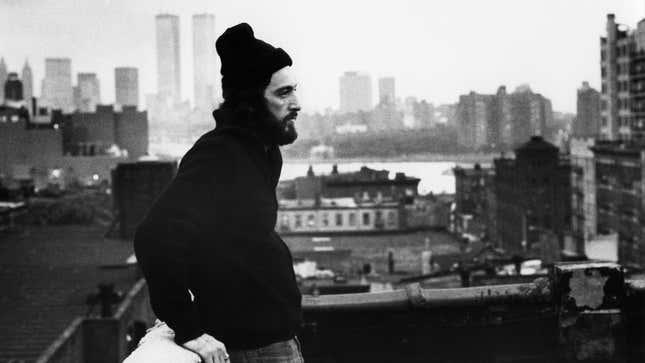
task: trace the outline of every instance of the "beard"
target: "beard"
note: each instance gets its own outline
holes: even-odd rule
[[[294,122],[298,114],[294,112],[281,119],[276,118],[273,114],[269,113],[263,119],[262,132],[269,142],[276,145],[281,146],[293,143],[297,138],[298,135],[295,126]]]

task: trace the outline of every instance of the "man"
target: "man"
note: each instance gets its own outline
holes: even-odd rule
[[[290,251],[274,230],[277,208],[275,189],[279,179],[282,163],[279,146],[291,143],[297,138],[294,122],[300,109],[295,93],[296,85],[290,68],[292,61],[286,52],[255,38],[253,31],[248,24],[243,23],[226,30],[215,43],[221,62],[222,86],[224,102],[213,114],[216,121],[215,129],[203,135],[183,157],[176,177],[156,202],[138,228],[135,238],[135,252],[148,284],[152,306],[157,316],[175,331],[175,342],[200,355],[204,362],[212,363],[229,361],[234,362],[252,362],[267,359],[284,362],[302,362],[300,347],[295,336],[302,322],[301,298],[295,278]]]

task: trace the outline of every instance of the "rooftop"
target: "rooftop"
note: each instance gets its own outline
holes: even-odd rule
[[[75,226],[28,226],[18,231],[0,232],[0,324],[0,363],[15,360],[34,361],[68,326],[76,318],[87,315],[89,310],[86,301],[89,295],[97,292],[97,285],[102,282],[114,283],[117,291],[127,292],[137,280],[136,270],[129,268],[106,268],[122,265],[133,252],[131,243],[125,241],[104,239],[103,235],[105,228],[101,226]],[[99,308],[95,307],[91,314],[97,315]]]

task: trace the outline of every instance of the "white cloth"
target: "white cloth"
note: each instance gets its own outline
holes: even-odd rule
[[[138,346],[122,363],[201,363],[201,358],[197,354],[178,345],[174,341],[174,331],[163,322],[157,319],[154,327],[150,328],[140,342]]]

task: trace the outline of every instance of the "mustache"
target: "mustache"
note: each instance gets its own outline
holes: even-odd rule
[[[285,122],[291,120],[295,120],[297,118],[298,114],[298,112],[296,111],[292,111],[294,112],[291,112],[286,116],[283,118],[283,122]]]

